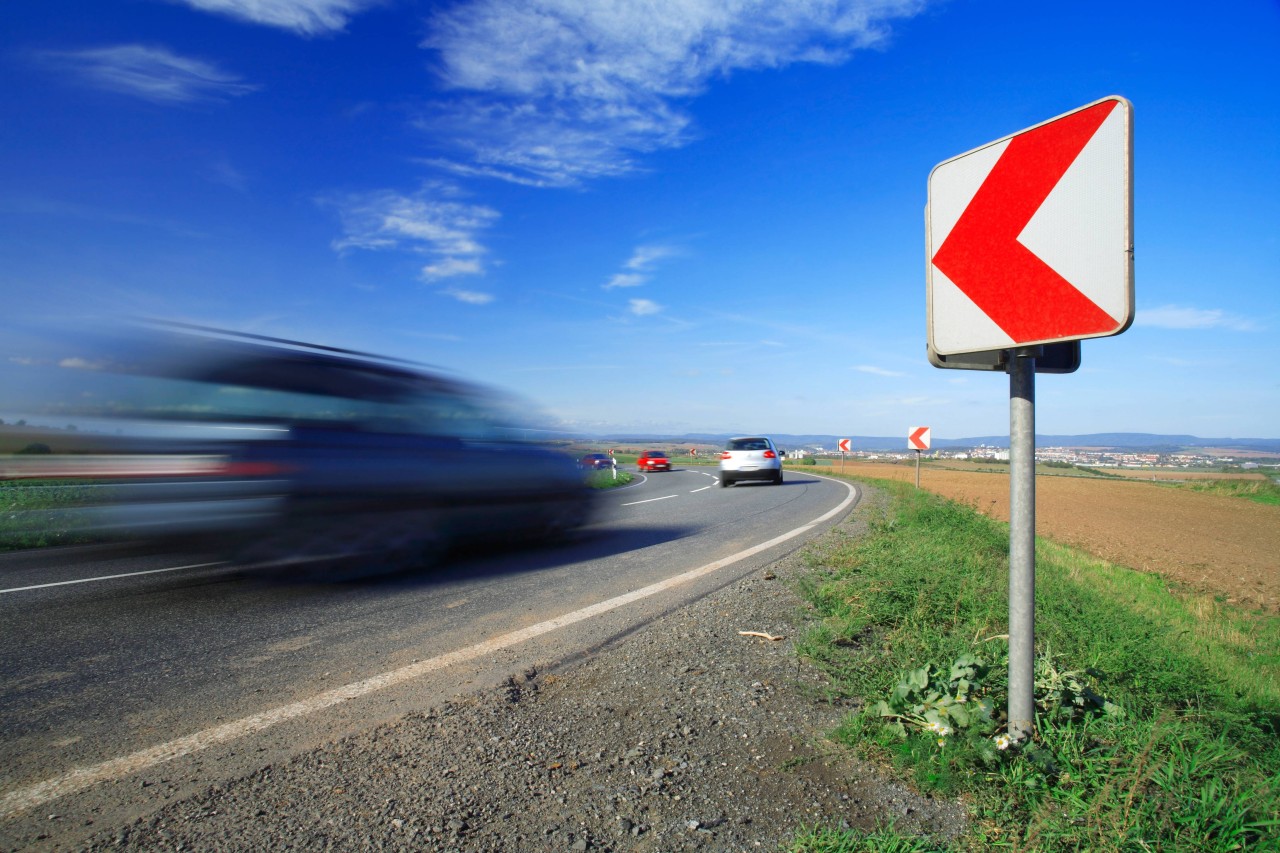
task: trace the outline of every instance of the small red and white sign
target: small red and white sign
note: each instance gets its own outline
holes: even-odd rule
[[[838,448],[841,453],[846,453],[851,451],[851,439],[843,438],[837,441]]]
[[[921,451],[930,449],[931,428],[926,426],[921,427],[911,427],[908,434],[908,448],[914,450]]]
[[[933,351],[945,356],[1115,335],[1127,329],[1134,317],[1132,213],[1132,105],[1125,99],[1114,95],[938,164],[929,175],[926,213],[928,338]]]

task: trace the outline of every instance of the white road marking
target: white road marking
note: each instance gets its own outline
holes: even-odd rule
[[[6,594],[69,585],[97,582],[101,581],[145,575],[178,571],[221,565],[221,561],[141,571],[57,582],[5,589],[0,589],[0,594]]]
[[[691,491],[690,494],[696,493],[702,491],[708,490],[712,488],[711,486],[706,486],[708,487],[704,487],[697,489]]]
[[[688,583],[795,538],[839,514],[856,500],[857,491],[853,485],[843,482],[849,493],[839,505],[812,521],[755,546],[684,573],[630,592],[489,640],[334,689],[306,699],[172,740],[122,757],[71,770],[62,775],[10,792],[0,799],[0,819],[6,819],[103,782],[118,780],[146,769],[267,729],[276,724],[311,714],[333,706],[422,677],[426,674],[497,652]]]
[[[621,504],[621,506],[631,506],[678,497],[677,495],[669,495],[662,497],[627,503]]]

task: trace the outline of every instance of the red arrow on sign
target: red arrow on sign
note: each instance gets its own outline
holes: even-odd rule
[[[929,437],[930,427],[917,427],[910,432],[908,438],[909,445],[911,449],[922,450],[927,450],[930,446]]]
[[[1107,313],[1018,240],[1020,234],[1119,102],[1106,100],[1020,135],[1013,137],[931,261],[999,327],[1017,343],[1099,334],[1114,330],[1122,322]]]
[[[838,448],[842,453],[849,452],[851,448],[851,439],[838,439]]]

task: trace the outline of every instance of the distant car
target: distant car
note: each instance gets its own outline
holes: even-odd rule
[[[761,436],[733,437],[726,444],[721,454],[719,465],[719,478],[722,488],[743,480],[761,480],[776,484],[783,483],[782,454],[770,438]]]
[[[613,461],[611,457],[606,454],[600,453],[590,453],[583,456],[579,461],[579,467],[585,470],[594,470],[607,469],[613,467]]]
[[[671,471],[671,463],[666,453],[659,451],[645,451],[638,457],[636,462],[638,470],[642,472],[647,471]]]
[[[526,406],[496,393],[401,362],[331,348],[220,333],[125,337],[96,360],[105,370],[61,370],[60,376],[90,381],[103,411],[125,430],[146,423],[151,433],[103,455],[60,454],[0,461],[0,479],[91,478],[111,485],[83,490],[85,502],[64,512],[67,527],[87,534],[159,540],[198,539],[243,566],[312,566],[326,578],[356,577],[422,565],[435,553],[466,541],[544,537],[569,532],[587,521],[593,500],[570,456],[520,440],[519,418]]]

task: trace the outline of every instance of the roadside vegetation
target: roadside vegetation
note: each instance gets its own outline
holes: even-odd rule
[[[630,484],[635,477],[631,472],[617,471],[610,469],[590,470],[586,475],[585,480],[588,486],[594,489],[608,489]]]
[[[75,481],[11,480],[0,482],[0,552],[58,545],[81,544],[91,541],[85,536],[68,532],[68,526],[61,514],[68,509],[84,503],[93,484],[90,480]]]
[[[1270,505],[1280,505],[1280,484],[1270,480],[1250,480],[1226,479],[1183,482],[1174,484],[1174,487],[1223,496],[1244,498],[1259,503]]]
[[[906,836],[885,825],[871,834],[818,826],[794,840],[791,853],[1007,849],[1025,851],[1280,850],[1280,618],[1238,609],[1170,586],[1156,575],[1132,571],[1043,540],[1037,546],[1036,735],[1024,746],[1009,742],[1007,731],[1007,526],[964,506],[898,482],[874,481],[891,498],[864,537],[825,539],[807,553],[813,570],[802,591],[819,615],[796,649],[829,673],[832,691],[862,704],[833,736],[865,757],[894,769],[924,791],[964,799],[972,811],[968,834],[950,843]]]

